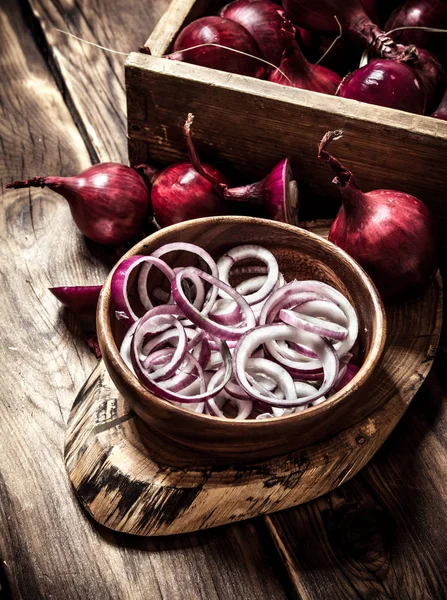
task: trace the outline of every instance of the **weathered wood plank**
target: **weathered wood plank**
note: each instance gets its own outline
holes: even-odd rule
[[[11,0],[0,8],[2,43],[0,62],[2,69],[0,140],[3,153],[0,168],[2,188],[0,222],[2,297],[0,304],[0,334],[2,357],[0,376],[0,437],[3,446],[0,468],[0,559],[15,600],[83,598],[133,600],[137,598],[202,599],[233,598],[282,600],[288,596],[281,583],[285,580],[273,546],[261,523],[261,531],[253,523],[174,540],[138,541],[95,526],[74,498],[64,466],[63,447],[66,420],[73,398],[96,362],[86,348],[75,320],[62,312],[47,289],[50,285],[100,282],[116,258],[110,250],[102,251],[76,233],[65,201],[47,190],[3,191],[4,182],[36,174],[73,175],[90,164],[88,151],[15,3]],[[122,20],[129,8],[118,4]]]
[[[87,45],[56,31],[56,28],[68,31],[80,37],[120,52],[128,53],[142,45],[168,5],[168,0],[153,0],[149,2],[129,2],[125,0],[92,0],[80,2],[76,0],[63,0],[59,2],[44,0],[27,0],[34,18],[34,26],[42,31],[48,57],[54,69],[58,72],[65,94],[76,112],[93,150],[94,158],[104,161],[127,162],[127,141],[126,102],[123,72],[125,56],[109,53],[98,48]]]
[[[295,588],[303,600],[318,600],[323,597],[339,600],[362,599],[416,600],[447,598],[446,552],[445,533],[447,526],[446,498],[447,488],[445,475],[447,467],[446,448],[447,415],[446,400],[446,361],[439,353],[434,369],[394,433],[369,465],[350,482],[328,495],[301,507],[266,517],[268,527],[276,541]]]

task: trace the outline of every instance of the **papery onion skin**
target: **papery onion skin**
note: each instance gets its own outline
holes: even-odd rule
[[[434,275],[436,266],[436,236],[434,222],[429,210],[424,204],[414,197],[402,192],[391,190],[374,190],[364,194],[358,186],[352,173],[325,150],[330,141],[341,137],[341,132],[327,132],[320,145],[319,157],[329,163],[337,175],[333,181],[340,189],[343,204],[330,229],[328,239],[351,255],[367,271],[385,301],[405,300],[410,296],[425,291]]]
[[[443,120],[447,120],[447,91],[444,95],[442,100],[440,104],[435,111],[431,116],[435,118]]]
[[[208,16],[195,20],[181,31],[174,44],[174,52],[166,57],[172,60],[179,60],[207,67],[257,78],[261,78],[265,72],[265,66],[263,62],[231,51],[226,48],[233,48],[256,57],[262,58],[260,50],[254,39],[248,31],[236,22],[216,16]],[[187,50],[196,46],[211,43],[226,47],[205,46],[198,48]]]
[[[118,245],[129,240],[141,232],[148,220],[149,204],[149,191],[143,179],[133,168],[116,163],[100,163],[91,167],[74,177],[35,177],[31,179],[12,183],[4,187],[11,188],[46,187],[60,194],[68,201],[73,218],[79,230],[88,238],[100,244],[109,245]]]
[[[285,25],[285,21],[281,16],[278,5],[273,3],[268,0],[259,0],[255,2],[248,0],[235,0],[222,8],[219,12],[219,16],[232,20],[238,23],[248,30],[257,43],[265,59],[274,65],[278,66],[281,60],[282,54],[285,48],[281,31]]]
[[[150,177],[151,185],[151,190],[150,194],[152,210],[155,220],[160,227],[165,227],[191,219],[228,214],[228,203],[216,191],[208,180],[197,172],[193,165],[187,162],[182,162],[168,166],[160,172],[151,171]],[[205,171],[219,182],[227,185],[227,179],[214,167],[208,164],[202,164]],[[139,165],[136,169],[141,169],[144,174],[146,165]]]
[[[442,0],[408,0],[393,11],[386,22],[384,29],[388,32],[400,27],[422,27],[442,29],[447,29],[447,4]],[[411,29],[389,33],[394,40],[403,44],[413,44],[419,48],[423,48],[428,50],[433,53],[442,61],[446,56],[447,34],[443,34],[426,31]]]
[[[425,114],[425,95],[423,87],[414,70],[406,64],[392,60],[375,59],[363,67],[355,71],[344,78],[337,93],[338,96],[417,114]]]
[[[284,31],[283,35],[287,42],[287,48],[283,54],[278,70],[272,70],[268,76],[269,81],[284,85],[332,95],[336,92],[341,80],[340,76],[327,68],[309,63],[301,51],[294,37],[294,34],[288,31]]]

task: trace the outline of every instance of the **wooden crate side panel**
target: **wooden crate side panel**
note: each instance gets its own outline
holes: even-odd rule
[[[317,145],[324,133],[331,129],[345,129],[344,139],[332,145],[331,151],[355,173],[359,183],[365,191],[381,188],[397,189],[417,196],[430,207],[443,226],[447,223],[447,212],[443,203],[447,179],[445,165],[447,146],[447,124],[436,120],[289,88],[176,62],[139,55],[131,55],[126,67],[129,102],[128,110],[131,164],[141,158],[141,143],[147,143],[150,160],[168,163],[184,159],[187,153],[181,128],[189,111],[195,114],[193,133],[199,152],[206,160],[227,170],[229,174],[248,182],[264,176],[275,163],[286,156],[291,156],[297,166],[297,172],[302,183],[304,219],[329,216],[338,208],[339,193],[331,183],[333,175],[328,166],[317,159]]]
[[[146,42],[145,46],[150,48],[152,55],[158,57],[162,56],[168,52],[178,32],[191,22],[203,16],[215,14],[224,3],[222,0],[174,0],[170,5]]]

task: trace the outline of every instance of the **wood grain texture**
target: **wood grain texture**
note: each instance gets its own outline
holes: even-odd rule
[[[430,207],[443,231],[447,224],[444,197],[446,183],[445,158],[447,150],[447,124],[439,120],[298,89],[167,59],[132,53],[126,62],[126,81],[128,105],[129,154],[131,165],[150,160],[165,163],[183,160],[187,154],[181,128],[189,111],[195,114],[193,133],[199,153],[237,182],[250,183],[260,178],[285,156],[291,156],[300,184],[300,219],[325,218],[335,214],[340,202],[338,190],[331,184],[332,176],[326,165],[317,159],[317,144],[328,130],[345,129],[345,137],[330,149],[348,167],[354,172],[361,187],[367,191],[374,189],[397,189],[415,195]]]
[[[2,70],[0,137],[1,153],[0,271],[1,275],[0,334],[2,365],[0,372],[0,433],[2,456],[0,463],[0,563],[5,576],[0,575],[1,592],[16,600],[68,599],[129,600],[140,598],[179,600],[233,598],[283,600],[288,597],[287,586],[277,554],[262,523],[249,523],[216,531],[209,534],[149,542],[122,535],[114,535],[89,520],[72,495],[63,460],[64,432],[72,400],[96,362],[84,344],[77,320],[60,309],[48,286],[101,282],[118,255],[86,242],[74,229],[66,201],[47,190],[3,191],[3,184],[29,175],[73,175],[90,165],[89,153],[15,1],[9,0],[0,7],[2,37],[0,59]],[[130,14],[129,6],[120,5],[122,19]],[[89,95],[90,104],[97,102],[93,92]]]
[[[358,476],[338,490],[318,500],[301,507],[266,517],[266,521],[279,549],[299,597],[306,600],[319,600],[326,597],[336,600],[349,600],[353,598],[395,600],[443,599],[447,597],[445,529],[447,525],[445,510],[446,482],[445,433],[447,427],[446,394],[445,390],[447,365],[444,356],[438,354],[434,367],[417,397],[389,440],[370,463]]]
[[[126,116],[126,102],[123,75],[124,56],[106,52],[98,48],[87,45],[56,31],[56,28],[70,32],[77,36],[120,52],[128,53],[142,45],[168,5],[168,0],[153,0],[149,2],[140,2],[124,0],[82,0],[64,0],[57,2],[46,0],[27,0],[34,19],[34,27],[40,32],[51,68],[57,72],[59,82],[80,126],[94,161],[114,161],[127,163]]]
[[[265,461],[232,466],[210,464],[206,452],[172,446],[166,438],[160,438],[140,421],[117,391],[103,365],[98,366],[81,391],[71,413],[66,441],[66,461],[71,480],[81,501],[96,520],[110,528],[140,535],[165,535],[207,528],[272,512],[303,503],[328,492],[354,476],[371,458],[389,435],[407,408],[429,371],[437,348],[442,323],[442,291],[440,278],[420,301],[387,308],[388,333],[386,349],[378,378],[364,386],[356,402],[368,405],[371,397],[378,408],[366,417],[332,436],[280,457]],[[280,543],[284,540],[282,534],[277,536]]]

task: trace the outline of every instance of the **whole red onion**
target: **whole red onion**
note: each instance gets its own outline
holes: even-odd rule
[[[358,186],[352,173],[325,150],[331,141],[342,137],[343,131],[334,131],[326,134],[320,144],[318,157],[330,165],[336,174],[333,182],[339,187],[342,199],[342,206],[330,229],[329,240],[350,254],[367,271],[385,300],[391,301],[404,299],[415,293],[420,293],[425,290],[434,274],[436,265],[436,247],[434,223],[429,209],[415,197],[399,191],[379,189],[364,194]]]
[[[6,186],[8,188],[47,187],[61,195],[68,201],[73,218],[78,228],[88,238],[103,245],[118,245],[130,239],[141,232],[147,221],[149,206],[149,192],[143,179],[133,168],[116,163],[99,163],[89,168],[76,177],[36,177],[22,181],[17,181]]]
[[[413,56],[413,49],[398,45],[375,24],[367,14],[361,0],[311,0],[283,0],[283,5],[287,15],[292,21],[300,27],[323,34],[339,34],[339,25],[334,17],[336,16],[344,33],[350,33],[360,40],[364,46],[371,50],[374,54],[386,58],[392,58],[404,60]]]
[[[293,33],[283,29],[283,36],[287,43],[287,49],[284,53],[278,69],[271,71],[268,76],[268,80],[277,83],[288,86],[334,95],[341,81],[340,76],[326,68],[321,66],[309,63],[301,51],[294,37]]]
[[[447,91],[444,95],[442,100],[440,104],[436,110],[431,116],[435,118],[443,120],[447,120]]]
[[[258,0],[255,2],[248,0],[235,0],[222,8],[219,12],[220,16],[229,19],[238,23],[246,29],[253,37],[257,43],[265,59],[271,63],[278,66],[281,60],[282,54],[284,50],[284,42],[281,31],[285,27],[293,28],[291,23],[284,19],[278,5],[273,3],[268,0]]]
[[[353,99],[368,103],[396,109],[418,114],[424,114],[425,106],[425,94],[422,86],[414,70],[406,64],[392,60],[376,59],[344,78],[337,93],[340,97]]]
[[[422,84],[425,93],[426,105],[426,112],[431,113],[438,105],[446,88],[447,80],[446,72],[441,64],[435,56],[427,50],[418,48],[417,53],[417,58],[409,64],[416,72]]]
[[[401,27],[423,27],[443,29],[447,28],[447,4],[442,0],[407,0],[405,3],[396,8],[386,22],[385,27],[385,31],[390,32],[395,29]],[[393,39],[403,44],[414,44],[419,48],[423,48],[435,54],[439,58],[444,59],[446,55],[447,35],[425,31],[411,29],[399,31],[390,34]]]
[[[151,183],[151,204],[154,217],[159,227],[164,227],[191,219],[228,214],[228,204],[207,179],[198,173],[191,163],[181,162],[167,167],[160,172],[145,165],[139,165],[136,169],[144,173]],[[217,169],[210,165],[202,164],[203,169],[219,183],[226,184],[226,179]]]
[[[231,48],[262,59],[260,50],[250,33],[238,23],[218,16],[207,16],[194,21],[181,31],[174,44],[174,52],[166,57],[172,60],[178,60],[225,71],[260,78],[265,74],[265,65],[261,61],[227,49]],[[226,47],[208,46],[202,44],[215,44]]]

